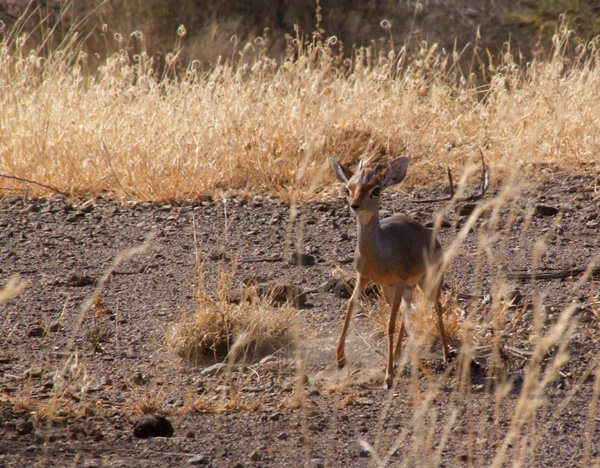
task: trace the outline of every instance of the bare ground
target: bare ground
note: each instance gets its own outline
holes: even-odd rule
[[[365,448],[369,443],[391,466],[487,466],[500,450],[511,422],[535,344],[534,321],[543,313],[542,333],[547,333],[568,305],[577,304],[570,323],[576,324],[568,345],[569,359],[539,396],[541,402],[535,417],[527,421],[520,438],[505,446],[507,462],[519,460],[526,466],[576,466],[587,453],[597,464],[600,444],[599,413],[590,414],[599,344],[598,295],[591,280],[577,286],[577,277],[513,281],[511,288],[517,291],[501,343],[501,370],[494,371],[485,335],[477,337],[467,387],[456,368],[458,360],[443,366],[439,343],[402,363],[395,391],[383,391],[385,336],[365,314],[355,319],[347,348],[350,364],[342,371],[333,366],[335,345],[347,299],[323,287],[337,266],[350,273],[355,239],[355,222],[342,200],[302,205],[295,223],[290,223],[290,206],[269,196],[247,199],[207,200],[191,205],[126,204],[101,198],[86,200],[4,198],[0,200],[0,285],[16,274],[27,282],[24,292],[0,306],[0,466],[150,466],[369,466],[375,459]],[[548,250],[539,263],[539,273],[589,266],[599,250],[598,175],[566,174],[549,167],[542,169],[538,186],[529,186],[514,204],[504,203],[498,223],[479,221],[460,248],[447,274],[446,306],[450,321],[461,322],[461,311],[471,314],[480,330],[488,317],[498,272],[531,271],[533,246],[546,235]],[[198,252],[203,261],[207,290],[214,290],[221,270],[229,271],[235,262],[234,290],[246,279],[279,280],[300,285],[308,301],[297,311],[300,341],[279,352],[220,372],[209,362],[191,367],[169,349],[164,338],[170,326],[196,307]],[[402,211],[427,224],[445,204],[415,204],[410,199],[442,195],[443,190],[413,187],[406,193],[386,193],[384,211]],[[140,439],[133,436],[133,425],[143,412],[161,412],[173,423],[174,437]],[[446,213],[438,238],[448,248],[465,220],[453,209]],[[289,240],[315,259],[313,266],[290,265]],[[101,279],[121,253],[142,244],[151,234],[153,238],[145,249],[118,264],[102,285]],[[425,425],[414,425],[416,414],[429,395],[430,414]],[[560,342],[539,362],[543,371],[552,361]],[[510,382],[505,397],[497,397],[500,381]],[[99,291],[104,314],[92,302]],[[451,346],[458,351],[461,345],[456,334]],[[531,307],[539,297],[543,307]]]

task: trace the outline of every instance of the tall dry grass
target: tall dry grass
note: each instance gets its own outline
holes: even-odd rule
[[[566,27],[555,36],[552,58],[520,66],[508,50],[494,65],[482,71],[477,50],[447,52],[424,42],[416,55],[408,56],[404,47],[385,54],[375,47],[355,49],[350,56],[340,53],[334,37],[289,38],[287,56],[280,58],[266,56],[261,49],[261,38],[240,48],[232,57],[224,57],[207,72],[195,61],[184,67],[179,62],[184,27],[179,27],[179,39],[161,71],[144,50],[144,36],[138,32],[128,37],[106,37],[108,51],[117,45],[120,51],[109,56],[98,69],[90,69],[83,45],[86,39],[72,29],[63,42],[50,49],[52,31],[46,32],[44,44],[33,44],[19,22],[9,31],[4,32],[0,48],[0,174],[30,179],[75,194],[102,194],[129,199],[185,200],[220,191],[247,193],[270,191],[288,199],[292,195],[310,196],[327,188],[334,180],[325,168],[329,155],[350,163],[365,154],[377,156],[407,153],[413,157],[413,176],[422,180],[440,177],[445,166],[459,169],[478,160],[480,148],[489,162],[504,169],[539,162],[549,162],[573,166],[594,163],[598,148],[600,83],[596,42],[575,46]],[[473,70],[460,69],[458,58],[473,52]],[[2,188],[20,188],[24,183],[3,178]],[[48,189],[27,183],[33,195],[48,193]]]

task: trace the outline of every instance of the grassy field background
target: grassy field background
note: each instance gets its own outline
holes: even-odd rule
[[[147,39],[140,30],[127,37],[106,34],[107,49],[117,48],[95,69],[85,48],[86,39],[75,28],[64,34],[62,42],[49,49],[56,30],[44,29],[41,44],[25,31],[26,19],[16,23],[0,44],[0,174],[32,180],[77,195],[103,194],[124,199],[185,201],[220,192],[253,193],[267,191],[289,200],[290,196],[314,197],[326,192],[334,181],[325,163],[331,156],[351,164],[362,158],[389,158],[404,153],[412,157],[412,177],[420,182],[442,180],[447,165],[459,175],[467,165],[479,163],[480,151],[499,177],[517,167],[520,175],[535,162],[589,168],[598,152],[599,84],[597,45],[574,39],[566,24],[555,34],[549,58],[524,63],[508,49],[492,61],[478,47],[449,51],[423,41],[411,53],[407,47],[376,43],[344,53],[336,39],[316,33],[311,37],[288,37],[286,54],[280,58],[270,56],[262,38],[238,47],[237,53],[206,68],[199,62],[182,63],[185,26],[179,28],[173,50],[165,55],[163,67],[144,50]],[[33,196],[51,193],[38,185],[25,184]],[[23,183],[4,178],[3,189],[24,188]]]

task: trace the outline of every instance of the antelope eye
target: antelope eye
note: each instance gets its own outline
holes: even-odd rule
[[[348,187],[344,187],[344,192],[346,196],[350,196],[350,189],[349,191]]]
[[[381,188],[378,186],[376,186],[371,192],[371,196],[379,197],[381,192]]]

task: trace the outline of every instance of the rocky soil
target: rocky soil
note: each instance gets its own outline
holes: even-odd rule
[[[457,249],[446,279],[446,320],[455,324],[451,346],[458,351],[466,334],[457,327],[470,316],[474,355],[465,385],[456,361],[444,366],[438,342],[403,362],[396,388],[390,392],[383,391],[385,336],[367,312],[354,320],[347,350],[350,365],[339,371],[334,364],[334,350],[344,313],[346,291],[331,275],[336,268],[351,274],[356,224],[342,199],[301,205],[292,223],[290,206],[270,196],[206,200],[187,205],[118,202],[101,198],[83,200],[56,198],[34,200],[11,196],[0,199],[0,286],[16,275],[26,283],[20,295],[0,305],[0,466],[40,466],[129,467],[162,466],[370,466],[379,456],[392,466],[487,466],[500,450],[506,450],[507,465],[519,460],[526,466],[579,466],[587,455],[597,462],[600,437],[593,376],[598,361],[600,297],[592,280],[577,284],[579,276],[560,271],[586,268],[598,256],[600,215],[597,175],[566,174],[549,167],[541,169],[538,184],[525,187],[519,197],[490,206]],[[199,258],[204,272],[204,288],[214,292],[221,271],[229,271],[235,262],[234,291],[243,287],[244,280],[277,281],[301,287],[306,299],[297,311],[300,339],[284,350],[228,367],[212,361],[189,366],[171,350],[165,338],[171,326],[196,308]],[[564,344],[569,357],[539,395],[537,415],[528,419],[519,438],[503,445],[524,386],[539,334],[549,334],[564,309],[574,303],[570,334],[539,359],[539,368],[546,372]],[[402,210],[423,223],[432,223],[437,213],[444,213],[438,237],[450,249],[472,210],[497,196],[499,188],[493,189],[481,200],[447,208],[445,203],[418,204],[414,200],[444,196],[442,188],[405,187],[403,192],[386,192],[382,215]],[[492,358],[490,332],[484,332],[496,300],[506,302],[498,364]],[[140,421],[144,412],[166,416],[157,423],[164,437],[139,438],[153,421]],[[531,280],[534,253],[543,240],[548,249],[537,264],[538,280]],[[419,408],[427,406],[429,413],[423,424],[415,423]],[[365,310],[378,312],[381,304],[365,298]],[[516,271],[526,274],[508,281]],[[499,294],[498,284],[509,285]]]

